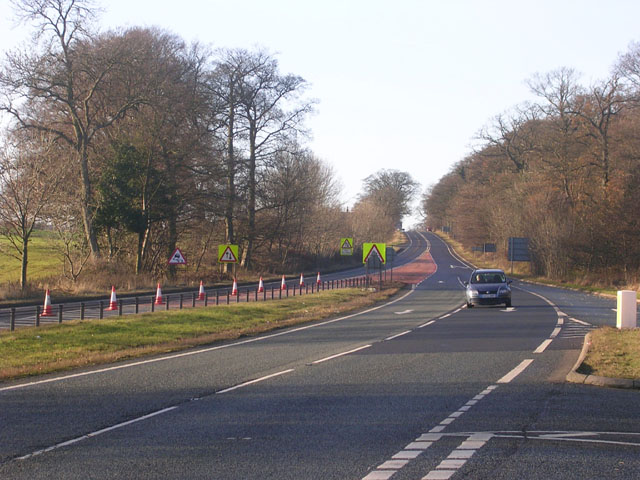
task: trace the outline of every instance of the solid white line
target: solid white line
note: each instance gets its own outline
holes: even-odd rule
[[[524,360],[516,367],[514,369],[499,380],[495,383],[509,383],[527,368],[527,367],[535,360],[531,359]]]
[[[552,339],[551,338],[543,341],[536,349],[533,353],[540,354],[538,353],[543,353],[548,346],[549,346],[552,341]]]
[[[25,460],[41,454],[78,443],[82,441],[132,424],[169,412],[178,408],[177,406],[173,406],[134,419],[84,435],[64,442],[59,443],[47,448],[17,458],[17,460]]]
[[[410,330],[385,338],[384,341],[389,341],[412,332]]]
[[[268,375],[260,378],[245,382],[241,384],[225,389],[216,392],[216,394],[221,394],[236,390],[253,384],[257,383],[279,376],[289,373],[294,371],[294,369],[290,369]]]
[[[344,352],[340,353],[312,362],[312,364],[317,364],[347,355],[368,348],[372,346],[371,344],[363,346]]]
[[[298,332],[331,324],[375,311],[403,300],[415,291],[411,290],[404,295],[384,304],[359,312],[342,317],[311,325],[304,326],[276,333],[222,345],[179,353],[157,358],[143,360],[122,365],[108,367],[90,371],[30,382],[4,387],[0,387],[0,392],[13,390],[71,379],[81,377],[144,365],[184,357],[201,354],[228,348],[266,340]]]

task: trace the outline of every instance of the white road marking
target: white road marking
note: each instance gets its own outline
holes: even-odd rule
[[[409,310],[405,310],[400,312],[393,312],[397,315],[402,315],[410,313],[414,311],[415,310],[407,309]]]
[[[410,330],[385,338],[384,341],[389,341],[410,333],[412,332]]]
[[[560,332],[562,327],[558,326],[553,331],[550,336],[551,339],[555,338]]]
[[[496,382],[500,384],[505,383],[509,383],[527,368],[533,361],[533,358],[524,360],[516,367],[513,370]]]
[[[172,406],[143,416],[109,427],[63,442],[54,445],[17,458],[17,460],[24,460],[55,450],[78,443],[80,442],[100,435],[135,423],[169,412],[178,408],[177,406]]]
[[[230,392],[244,387],[258,383],[272,378],[286,374],[294,371],[294,369],[290,369],[272,374],[256,379],[242,383],[238,385],[221,390],[216,392],[216,394],[222,394]]]
[[[591,326],[593,325],[589,323],[572,317],[570,317],[570,321],[571,319],[572,321],[580,324],[586,326]]]
[[[363,350],[367,348],[369,348],[373,345],[368,344],[368,345],[363,346],[347,351],[343,352],[312,362],[313,365],[322,363],[343,356]]]
[[[423,328],[430,325],[434,324],[436,321],[437,320],[432,320],[428,322],[419,326],[420,327],[417,327],[418,329]]]
[[[544,340],[534,351],[533,353],[540,354],[538,353],[543,353],[550,344],[551,344],[552,340],[551,338]]]

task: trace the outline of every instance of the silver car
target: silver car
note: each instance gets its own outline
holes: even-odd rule
[[[492,305],[503,304],[507,307],[511,307],[511,291],[510,284],[513,282],[507,278],[503,270],[497,269],[479,269],[473,271],[468,282],[464,282],[466,286],[466,304],[469,309],[476,305]]]

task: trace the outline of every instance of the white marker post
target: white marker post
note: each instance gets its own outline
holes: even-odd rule
[[[628,328],[635,328],[637,325],[637,318],[636,292],[631,290],[617,291],[617,329]]]

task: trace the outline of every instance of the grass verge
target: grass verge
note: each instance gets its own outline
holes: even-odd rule
[[[640,379],[640,328],[619,330],[611,327],[604,327],[591,332],[591,343],[586,357],[577,373],[606,377],[619,378]]]
[[[222,340],[228,340],[325,318],[364,308],[387,299],[399,291],[399,286],[378,292],[355,289],[336,290],[275,301],[191,309],[121,317],[113,319],[71,322],[37,328],[25,328],[14,331],[0,333],[0,380],[60,371],[86,366],[102,364],[148,355],[181,350]]]

